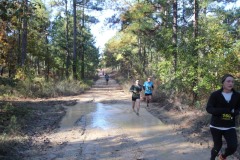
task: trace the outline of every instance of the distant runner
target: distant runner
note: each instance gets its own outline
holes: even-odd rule
[[[106,73],[105,75],[106,85],[108,85],[109,77],[110,76]]]
[[[147,81],[145,81],[143,85],[143,89],[145,90],[145,94],[147,105],[148,107],[149,105],[149,104],[152,98],[152,90],[154,89],[154,85],[153,82],[152,82],[150,77],[148,77]]]

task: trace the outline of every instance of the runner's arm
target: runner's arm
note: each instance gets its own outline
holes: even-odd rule
[[[206,111],[211,114],[214,115],[230,114],[231,114],[231,110],[227,108],[221,107],[216,107],[216,98],[214,94],[211,94],[206,107]]]
[[[129,91],[135,93],[134,88],[134,86],[132,85]]]

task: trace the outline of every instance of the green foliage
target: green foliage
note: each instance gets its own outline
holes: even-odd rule
[[[23,80],[27,78],[23,69],[21,68],[19,68],[16,73],[15,75],[15,79],[22,79]]]
[[[1,10],[0,15],[0,67],[4,67],[5,71],[4,74],[10,74],[7,76],[20,80],[28,79],[33,80],[35,76],[45,76],[46,80],[52,77],[57,77],[57,79],[66,79],[70,78],[72,71],[72,56],[71,54],[73,50],[73,16],[70,7],[68,10],[64,10],[65,6],[64,2],[59,3],[55,6],[59,13],[53,18],[50,17],[50,13],[42,0],[37,0],[29,1],[25,4],[26,1],[4,1],[6,0],[0,2],[0,6]],[[99,51],[95,44],[94,38],[90,31],[89,25],[82,26],[82,23],[77,29],[77,54],[77,68],[78,74],[82,72],[86,74],[88,78],[94,76],[99,62]],[[22,31],[23,33],[22,23],[25,17],[28,23],[27,32],[27,54],[25,58],[22,53]],[[82,22],[82,7],[77,8],[78,16],[78,23]],[[90,17],[85,15],[85,22],[92,23]],[[81,56],[84,53],[85,55],[83,60]],[[24,66],[20,63],[24,60]],[[91,7],[90,2],[87,7]],[[92,22],[95,23],[96,20]]]
[[[0,115],[1,113],[0,122],[0,126],[2,126],[5,128],[2,128],[1,133],[7,133],[12,135],[16,134],[21,130],[23,122],[19,119],[24,119],[24,117],[27,117],[30,113],[30,112],[27,108],[17,107],[13,105],[10,103],[5,103],[7,104],[2,103],[0,107]]]
[[[0,82],[1,86],[8,86],[6,85],[13,87],[17,85],[18,80],[15,80],[10,78],[0,77]]]
[[[161,81],[161,85],[159,89],[169,95],[173,93],[179,96],[181,92],[188,96],[190,102],[192,98],[197,102],[191,103],[197,107],[203,105],[211,92],[221,87],[220,78],[224,73],[230,73],[240,80],[239,68],[240,70],[239,28],[237,24],[239,12],[238,8],[227,10],[223,7],[213,6],[210,1],[199,2],[198,32],[196,38],[194,35],[195,28],[193,23],[189,19],[194,16],[193,3],[186,1],[180,5],[178,14],[183,14],[178,17],[177,49],[172,42],[173,40],[173,17],[171,5],[165,1],[154,1],[151,5],[144,1],[134,1],[135,3],[124,10],[120,16],[122,24],[122,30],[117,34],[115,38],[110,40],[106,46],[104,62],[110,66],[118,65],[122,73],[129,73],[132,75],[125,77],[127,78],[141,75],[141,77],[152,75],[156,81]],[[157,6],[162,6],[161,10],[158,10]],[[173,55],[174,51],[177,51],[177,56]],[[177,68],[175,69],[175,59]],[[197,99],[193,98],[197,95]],[[209,10],[211,13],[207,14]]]
[[[75,80],[71,80],[57,81],[58,82],[51,80],[45,83],[44,79],[36,79],[32,81],[28,80],[24,80],[26,81],[20,83],[19,90],[19,91],[23,96],[27,97],[31,97],[38,98],[36,97],[46,98],[51,97],[66,96],[79,94],[83,92],[90,87],[89,86],[89,85],[83,82]]]
[[[28,78],[23,81],[16,81],[13,86],[9,85],[10,84],[4,85],[0,85],[0,92],[1,94],[0,98],[2,99],[6,99],[20,97],[44,98],[56,97],[61,96],[66,96],[80,94],[86,90],[90,88],[90,87],[93,83],[94,76],[93,79],[87,79],[85,81],[71,80],[56,81],[54,80],[45,81],[45,79],[43,78],[36,78],[32,79],[32,80]]]
[[[20,130],[20,126],[17,121],[17,119],[15,115],[13,115],[10,119],[10,121],[8,127],[6,128],[6,132],[7,132],[11,134],[16,134],[18,130],[19,131]]]
[[[63,81],[59,83],[57,83],[56,87],[56,91],[55,91],[57,95],[62,95],[66,96],[71,95],[76,95],[85,91],[85,90],[91,88],[86,84],[85,84],[80,81],[71,81],[67,80],[69,81]]]
[[[13,160],[20,159],[20,157],[16,151],[16,147],[19,145],[23,145],[22,146],[20,150],[24,148],[24,143],[28,142],[28,139],[26,137],[20,136],[10,136],[6,134],[2,134],[4,135],[0,135],[0,158],[3,160]]]

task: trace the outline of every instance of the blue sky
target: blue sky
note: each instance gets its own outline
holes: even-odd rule
[[[101,52],[104,47],[105,43],[115,35],[117,31],[117,29],[113,29],[113,28],[106,27],[105,22],[104,24],[105,19],[111,17],[114,13],[114,11],[110,10],[105,10],[101,12],[93,12],[95,13],[91,15],[93,15],[98,19],[99,19],[100,22],[94,25],[91,25],[91,31],[94,36],[95,36],[96,40],[96,47],[100,47],[99,48]]]

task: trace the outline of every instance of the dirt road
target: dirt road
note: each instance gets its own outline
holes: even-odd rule
[[[42,144],[41,147],[30,150],[24,153],[26,158],[32,160],[175,160],[209,160],[210,149],[205,146],[190,143],[181,135],[173,131],[172,126],[165,125],[160,120],[153,116],[143,107],[141,108],[139,117],[134,113],[131,108],[130,94],[124,92],[116,82],[116,81],[111,78],[108,85],[106,85],[103,76],[96,83],[91,90],[77,97],[78,103],[73,106],[66,106],[67,110],[67,114],[62,120],[58,129],[54,132],[39,136],[34,139],[36,144]],[[141,102],[142,106],[147,104]]]

